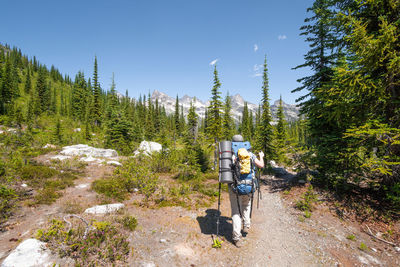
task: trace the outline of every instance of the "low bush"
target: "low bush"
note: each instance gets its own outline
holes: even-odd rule
[[[39,229],[36,235],[39,240],[46,242],[51,250],[59,254],[60,257],[69,257],[75,260],[75,266],[118,266],[125,263],[129,255],[130,250],[126,235],[117,226],[110,223],[111,222],[94,221],[86,237],[84,236],[85,228],[81,223],[79,227],[67,229],[64,222],[59,220],[53,219],[47,229]]]
[[[119,200],[123,200],[127,198],[128,194],[133,192],[136,189],[148,199],[156,190],[158,183],[158,176],[152,172],[146,164],[141,165],[141,163],[135,159],[131,158],[124,162],[122,166],[116,168],[112,176],[107,178],[96,180],[92,185],[93,190],[107,197]]]
[[[313,190],[313,186],[310,184],[307,189],[307,190],[301,197],[301,199],[296,202],[296,208],[300,210],[305,211],[311,212],[313,209],[314,208],[313,205],[317,200],[317,196]]]
[[[123,216],[123,217],[118,219],[118,222],[122,224],[126,230],[134,231],[136,228],[138,224],[137,219],[135,217],[128,215]]]
[[[59,191],[73,185],[74,181],[77,177],[76,175],[70,172],[61,172],[52,167],[45,166],[41,165],[31,165],[29,164],[22,167],[20,171],[20,175],[22,179],[26,181],[29,185],[36,189],[36,194],[34,197],[34,201],[30,203],[31,205],[40,204],[51,204],[62,195]]]
[[[0,224],[5,220],[6,220],[15,204],[15,202],[18,197],[17,193],[12,189],[0,184]]]

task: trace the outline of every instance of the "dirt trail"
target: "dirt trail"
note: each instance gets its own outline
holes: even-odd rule
[[[170,207],[155,209],[143,208],[134,204],[133,198],[124,202],[126,206],[125,211],[138,219],[139,226],[128,238],[132,248],[132,252],[126,266],[254,266],[391,266],[397,262],[399,254],[389,249],[383,248],[375,254],[361,252],[345,238],[350,229],[337,218],[324,215],[319,219],[303,222],[299,221],[299,213],[283,200],[278,190],[286,180],[272,176],[264,176],[261,188],[263,197],[257,210],[257,202],[255,198],[251,231],[244,239],[243,248],[237,248],[231,243],[232,222],[230,218],[230,206],[228,194],[223,191],[221,207],[221,235],[224,240],[221,249],[213,249],[211,235],[216,233],[217,203],[208,208],[189,210],[179,207]],[[0,233],[0,262],[24,239],[34,236],[35,231],[42,226],[50,217],[65,215],[64,204],[69,201],[76,201],[84,208],[101,203],[94,192],[90,189],[91,182],[112,171],[113,167],[90,165],[86,169],[84,176],[75,181],[75,186],[65,190],[62,198],[52,205],[33,208],[23,207],[9,221],[8,231]],[[108,220],[109,215],[94,217],[101,220]],[[330,223],[319,223],[325,221]],[[357,230],[351,229],[353,233]]]

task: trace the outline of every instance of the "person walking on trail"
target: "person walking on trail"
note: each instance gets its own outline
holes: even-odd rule
[[[229,186],[229,195],[231,206],[231,213],[232,217],[233,231],[232,236],[233,242],[237,247],[241,247],[241,239],[242,235],[241,233],[242,223],[242,219],[244,225],[243,232],[243,236],[247,235],[250,228],[251,202],[252,194],[242,195],[237,194],[234,190],[233,186]],[[261,151],[259,154],[259,160],[252,152],[247,152],[250,154],[251,166],[256,166],[260,168],[264,168],[264,162],[263,158],[265,154]],[[244,142],[243,137],[240,135],[234,135],[231,142]],[[237,157],[233,153],[233,162],[235,162]],[[255,179],[254,175],[252,179]]]

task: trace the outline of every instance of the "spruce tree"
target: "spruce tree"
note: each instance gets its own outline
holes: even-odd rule
[[[277,115],[277,120],[275,139],[276,143],[275,148],[276,146],[276,151],[277,157],[279,162],[283,162],[285,160],[286,144],[286,125],[285,116],[283,110],[282,97],[280,97],[279,105]]]
[[[36,82],[35,93],[36,91],[37,102],[36,100],[37,105],[36,109],[38,113],[37,112],[38,115],[48,110],[50,102],[49,93],[49,89],[46,83],[46,72],[45,70],[42,66],[39,70],[38,77]]]
[[[180,130],[180,124],[179,103],[178,94],[176,97],[175,109],[174,116],[175,127],[175,131],[179,136]]]
[[[231,114],[232,105],[231,104],[231,98],[229,94],[230,93],[227,93],[224,104],[223,123],[223,136],[225,140],[231,140],[233,135],[234,135],[235,125],[234,121]]]
[[[240,130],[245,140],[251,140],[252,134],[252,116],[249,112],[248,106],[247,102],[245,102],[242,114],[242,122],[240,128]]]
[[[196,113],[195,108],[192,101],[190,102],[190,106],[187,118],[188,118],[188,140],[189,138],[190,142],[195,143],[196,139],[197,139],[198,121],[198,116]]]
[[[273,128],[271,124],[272,118],[269,101],[269,83],[268,76],[267,59],[265,55],[263,74],[262,99],[262,112],[260,120],[260,124],[258,125],[256,137],[256,149],[265,152],[265,158],[273,158],[275,155],[273,144]]]
[[[310,43],[309,45],[310,49],[305,56],[305,62],[293,69],[303,68],[306,67],[312,69],[312,75],[302,78],[297,81],[303,84],[291,92],[306,91],[306,93],[295,101],[300,102],[301,114],[308,116],[308,131],[310,135],[311,145],[315,146],[317,154],[318,165],[322,168],[331,168],[333,161],[340,160],[341,157],[339,151],[344,145],[342,136],[343,130],[335,120],[330,119],[332,115],[332,109],[326,105],[330,102],[327,94],[330,89],[333,76],[333,69],[338,62],[342,52],[342,43],[340,35],[335,28],[335,1],[331,0],[316,0],[311,7],[306,10],[313,15],[305,20],[307,24],[301,27],[302,33],[300,34],[307,37],[306,41]]]
[[[92,114],[95,126],[100,126],[101,122],[102,111],[101,110],[101,90],[100,85],[98,81],[98,70],[97,57],[95,57],[94,65],[93,80],[93,88],[92,86],[93,94],[93,101]]]
[[[333,143],[327,134],[324,141],[330,152],[329,163],[323,166],[325,172],[339,172],[343,178],[329,180],[331,185],[357,181],[367,180],[369,184],[374,184],[373,189],[380,192],[398,208],[400,208],[400,178],[399,171],[400,153],[398,147],[400,140],[400,110],[399,106],[400,100],[400,70],[399,63],[400,31],[399,19],[400,9],[399,1],[390,0],[386,1],[363,1],[354,6],[346,7],[347,13],[342,13],[337,16],[340,22],[345,25],[343,31],[345,35],[347,56],[342,58],[334,69],[332,81],[324,95],[325,99],[325,111],[322,115],[332,124],[336,126],[335,132],[338,137],[344,137],[338,142]],[[335,153],[341,155],[335,157]]]
[[[54,130],[53,135],[53,140],[56,144],[60,144],[59,145],[63,143],[63,131],[60,120],[58,117],[57,120]]]
[[[25,84],[24,86],[24,90],[25,94],[30,94],[31,90],[32,90],[31,77],[29,69],[27,71]]]
[[[130,144],[133,139],[132,128],[132,123],[126,119],[125,114],[119,104],[119,101],[115,89],[114,74],[112,78],[112,83],[108,96],[107,120],[105,122],[105,133],[106,145],[107,147],[116,149],[124,153],[128,153],[131,152],[131,144]]]
[[[219,80],[216,65],[214,68],[214,84],[211,93],[212,94],[210,104],[208,108],[208,112],[207,114],[208,118],[207,127],[207,133],[210,138],[216,143],[222,136],[222,115],[221,117],[222,103],[219,88],[222,86]]]
[[[72,88],[71,105],[71,113],[72,117],[81,121],[85,121],[86,112],[87,100],[87,85],[84,76],[83,72],[79,71],[77,75],[75,77],[75,81]]]
[[[9,57],[7,57],[6,60],[3,73],[3,77],[0,90],[0,114],[7,114],[13,105],[13,89],[12,72],[12,68],[11,61]]]

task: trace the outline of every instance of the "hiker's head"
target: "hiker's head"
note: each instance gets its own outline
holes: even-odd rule
[[[242,136],[243,135],[234,135],[232,138],[232,142],[243,142],[244,140]]]

